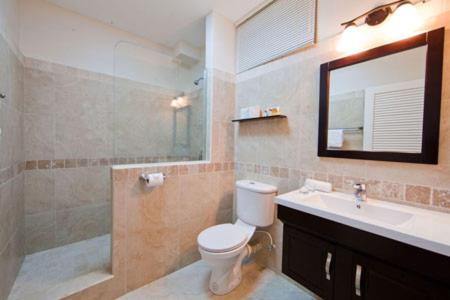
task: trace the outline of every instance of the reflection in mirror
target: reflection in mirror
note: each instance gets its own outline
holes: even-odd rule
[[[368,61],[333,70],[330,73],[328,127],[328,141],[327,148],[331,150],[348,150],[382,152],[421,153],[424,111],[424,97],[427,51],[427,45],[409,50],[381,57]]]
[[[189,148],[190,141],[189,132],[190,124],[191,108],[188,106],[174,110],[174,129],[175,127],[173,138],[174,138],[174,142],[175,151],[182,152]]]

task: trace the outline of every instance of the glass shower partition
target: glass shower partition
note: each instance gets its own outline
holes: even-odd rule
[[[206,143],[207,127],[206,116],[207,112],[206,95],[206,74],[204,66],[204,60],[191,60],[188,64],[166,49],[152,49],[128,42],[121,42],[116,45],[114,59],[114,113],[113,128],[114,154],[115,164],[153,163],[160,162],[195,161],[207,159]]]

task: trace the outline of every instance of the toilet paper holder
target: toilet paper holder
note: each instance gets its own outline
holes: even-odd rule
[[[150,180],[151,176],[155,174],[156,173],[141,173],[139,177],[140,180],[147,184],[151,181]],[[166,177],[165,173],[161,173],[163,174],[163,179],[165,180],[167,176]]]

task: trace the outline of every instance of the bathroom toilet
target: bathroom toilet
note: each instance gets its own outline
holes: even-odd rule
[[[223,295],[228,293],[238,286],[241,281],[241,263],[246,256],[251,253],[251,249],[248,243],[252,237],[257,227],[266,227],[272,225],[274,220],[274,198],[277,191],[276,187],[262,183],[250,180],[242,180],[236,182],[236,205],[237,221],[233,224],[222,224],[210,227],[204,230],[199,234],[197,239],[202,259],[211,267],[211,276],[209,284],[209,288],[214,294]]]

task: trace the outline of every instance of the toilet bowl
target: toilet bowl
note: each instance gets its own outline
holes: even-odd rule
[[[241,266],[242,260],[246,257],[249,252],[247,243],[252,237],[256,227],[245,223],[239,220],[234,224],[223,224],[210,227],[202,232],[198,237],[199,251],[203,260],[212,268],[211,276],[209,286],[210,290],[215,294],[222,295],[226,294],[233,290],[241,281]]]
[[[240,284],[242,278],[241,271],[241,265],[243,260],[251,251],[250,247],[248,243],[256,230],[256,226],[265,227],[273,224],[274,212],[273,198],[276,193],[276,187],[271,186],[253,181],[243,180],[236,183],[237,188],[236,199],[237,206],[236,210],[239,219],[233,224],[229,223],[212,226],[202,231],[197,238],[200,253],[202,258],[211,268],[211,275],[209,285],[210,290],[217,295],[223,295],[229,293]]]

